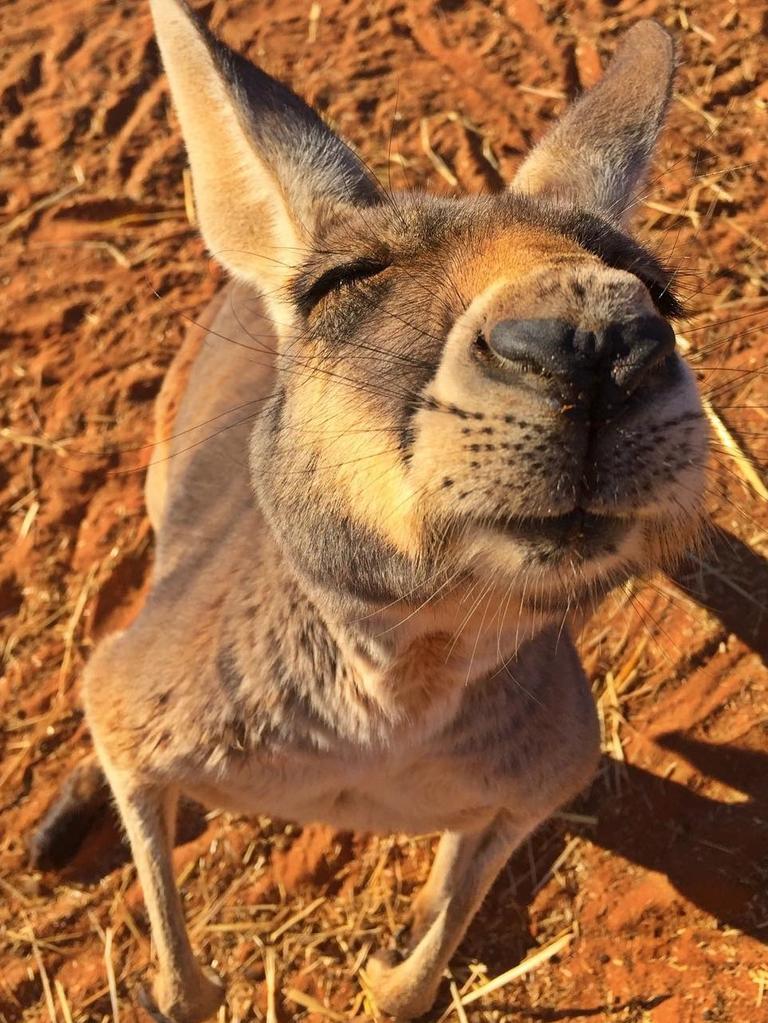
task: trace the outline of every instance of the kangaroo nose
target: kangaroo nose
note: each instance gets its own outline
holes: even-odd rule
[[[674,351],[675,337],[672,327],[660,316],[644,315],[606,324],[594,330],[588,330],[561,319],[502,320],[496,323],[488,334],[487,343],[491,351],[507,363],[511,372],[540,382],[545,388],[553,386],[568,400],[582,400],[597,393],[614,405],[629,396],[654,369]]]

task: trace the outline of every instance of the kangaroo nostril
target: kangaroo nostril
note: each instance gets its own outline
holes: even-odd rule
[[[510,320],[499,321],[492,328],[487,339],[490,350],[500,358],[524,370],[560,377],[570,372],[572,360],[572,343],[575,327],[563,319],[540,319]]]
[[[631,393],[673,354],[676,342],[674,330],[666,320],[657,316],[643,316],[627,320],[616,326],[611,348],[611,378],[617,386],[626,392]]]

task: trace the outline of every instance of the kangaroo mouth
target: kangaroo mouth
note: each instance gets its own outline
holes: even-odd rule
[[[501,524],[502,531],[517,542],[532,548],[539,557],[554,558],[558,555],[575,554],[582,558],[615,553],[619,542],[631,528],[631,519],[589,512],[579,506],[566,514],[550,517],[517,517]]]

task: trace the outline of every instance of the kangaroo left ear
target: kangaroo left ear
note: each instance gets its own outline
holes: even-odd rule
[[[645,180],[662,127],[670,96],[675,68],[675,52],[671,36],[657,22],[646,20],[638,23],[627,33],[601,81],[571,106],[522,164],[512,184],[512,189],[537,196],[544,196],[590,210],[621,227],[626,227],[632,214],[633,201]]]
[[[311,108],[286,87],[226,47],[209,32],[184,0],[152,0],[151,5],[158,41],[188,152],[201,231],[211,253],[236,276],[259,285],[273,310],[283,311],[283,288],[304,259],[320,222],[343,205],[369,205],[380,201],[380,189],[360,161]]]

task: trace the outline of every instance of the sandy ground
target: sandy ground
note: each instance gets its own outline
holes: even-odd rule
[[[142,1020],[133,992],[148,972],[150,947],[136,875],[114,828],[105,821],[73,865],[57,875],[30,871],[25,841],[68,770],[90,748],[78,697],[78,676],[94,643],[136,611],[152,563],[152,540],[141,501],[153,402],[188,317],[198,315],[221,282],[184,210],[183,153],[142,2],[7,0],[0,8],[0,279],[0,636],[4,661],[0,705],[0,1021]],[[549,962],[466,1007],[469,1021],[587,1020],[638,1023],[740,1023],[768,1019],[768,615],[768,510],[720,438],[713,461],[710,503],[715,528],[711,548],[672,579],[660,578],[610,602],[581,639],[604,724],[606,761],[590,792],[546,827],[512,859],[474,923],[451,969],[458,989],[469,991],[565,933],[571,937]],[[451,192],[501,188],[530,142],[578,89],[593,82],[614,39],[639,16],[655,15],[678,34],[683,56],[669,132],[639,218],[641,235],[677,267],[691,314],[679,327],[692,364],[732,439],[763,475],[768,458],[767,332],[768,172],[768,12],[763,3],[721,0],[684,7],[644,0],[557,2],[530,0],[321,0],[312,19],[305,0],[218,1],[205,7],[224,36],[308,97],[354,142],[385,181]],[[369,1019],[371,1011],[357,976],[368,949],[391,939],[427,869],[432,839],[373,838],[218,815],[188,820],[175,856],[194,943],[232,982],[223,1020],[264,1019],[273,946],[278,1020]],[[457,1016],[447,984],[431,1020]]]

